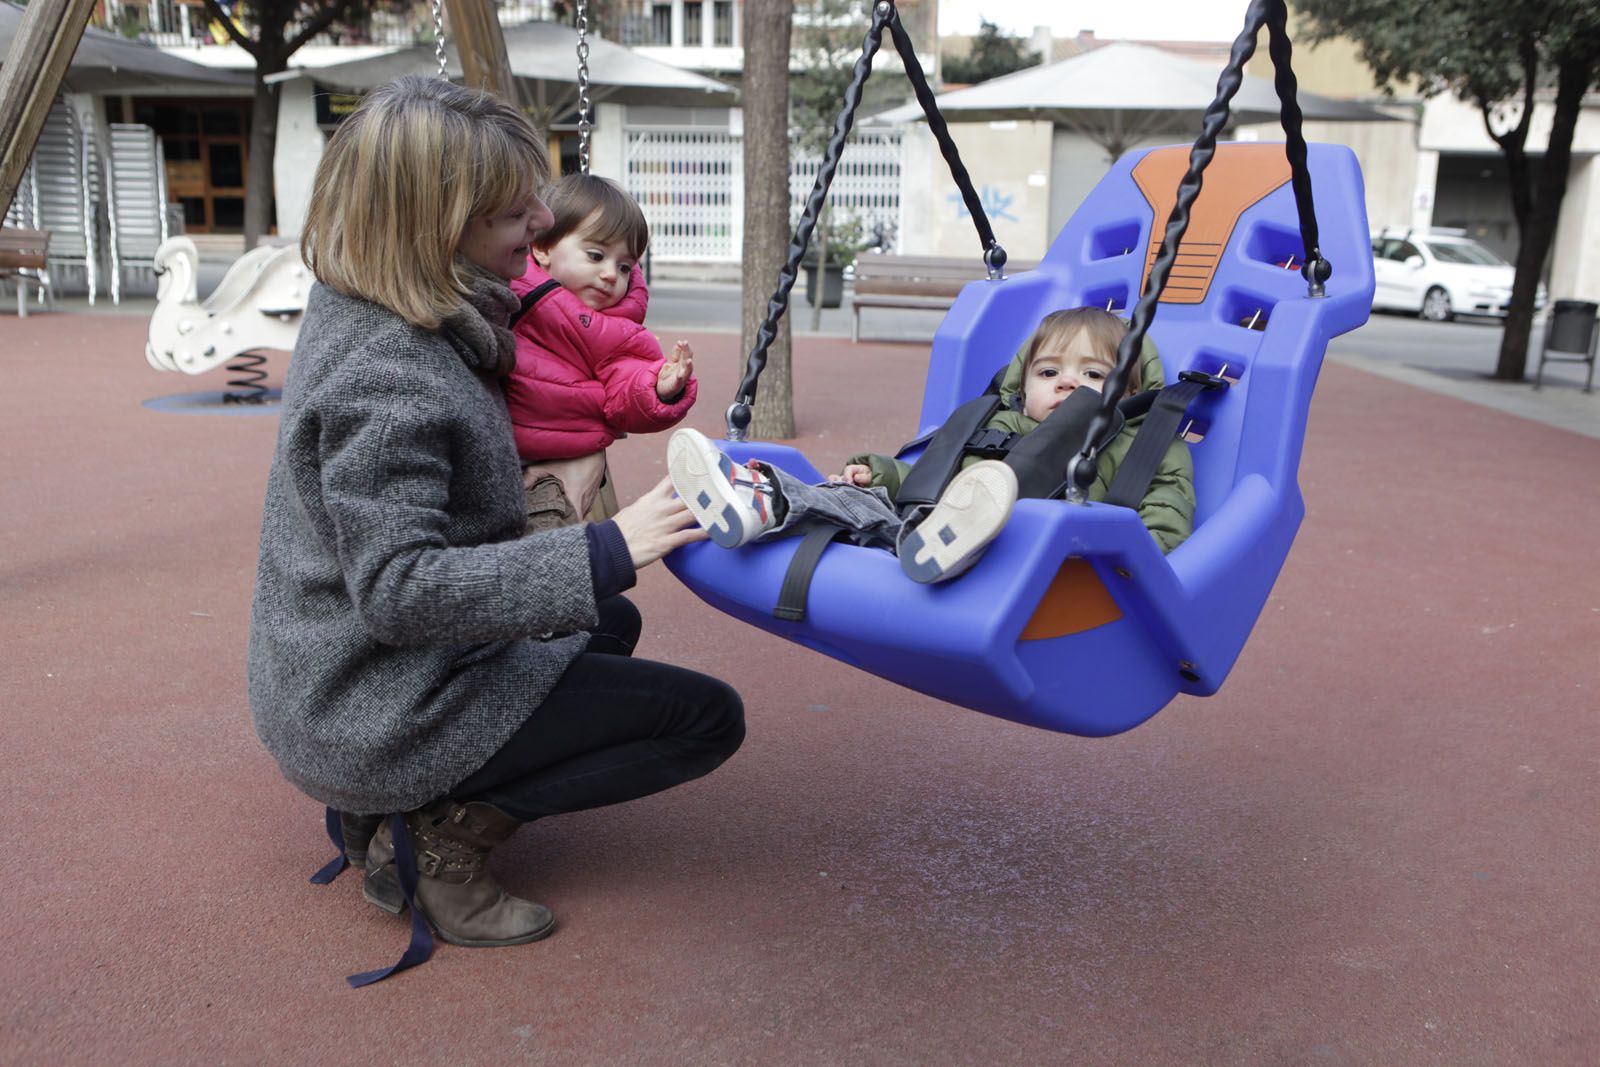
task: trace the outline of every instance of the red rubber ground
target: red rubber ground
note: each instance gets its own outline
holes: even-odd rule
[[[141,358],[145,320],[131,316],[44,314],[0,325],[0,699],[4,700],[0,1061],[9,1064],[365,1063],[758,1064],[1592,1064],[1600,1061],[1600,830],[1600,443],[1330,364],[1318,389],[1302,470],[1309,515],[1256,634],[1218,697],[1181,700],[1135,732],[1103,741],[1048,734],[932,702],[713,614],[659,566],[635,590],[647,622],[642,652],[729,678],[746,697],[750,739],[712,776],[653,799],[535,825],[498,858],[505,882],[554,908],[561,925],[552,940],[502,951],[440,947],[432,963],[368,990],[347,990],[342,976],[394,960],[407,927],[363,903],[353,877],[319,889],[305,880],[329,855],[318,807],[286,784],[251,732],[242,671],[262,490],[278,420],[156,413],[141,400],[222,387],[222,378],[157,374]],[[822,464],[910,435],[925,349],[802,339],[795,374],[802,447]],[[734,383],[735,338],[694,336],[704,393],[691,424],[714,433]],[[612,454],[625,499],[662,475],[665,439],[625,440]]]

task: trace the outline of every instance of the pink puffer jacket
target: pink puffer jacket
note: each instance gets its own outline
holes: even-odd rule
[[[588,308],[572,293],[559,285],[547,293],[515,324],[516,366],[504,387],[518,451],[524,461],[574,458],[602,450],[625,433],[658,431],[674,425],[689,411],[698,391],[693,378],[675,402],[665,404],[656,395],[656,382],[665,356],[655,337],[642,325],[649,296],[641,276],[637,276],[619,304],[600,311]],[[526,274],[510,284],[520,298],[551,279],[543,269],[531,262]]]

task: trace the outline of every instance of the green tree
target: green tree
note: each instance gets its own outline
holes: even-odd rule
[[[1035,65],[1036,60],[1025,51],[1025,41],[1021,38],[1004,35],[995,23],[982,19],[977,37],[973,38],[970,53],[966,57],[952,56],[942,60],[942,80],[948,83],[963,84],[976,84]]]
[[[1479,108],[1488,134],[1506,158],[1511,202],[1519,236],[1514,286],[1494,377],[1518,382],[1524,379],[1538,281],[1552,247],[1569,178],[1573,136],[1585,93],[1600,80],[1600,2],[1589,0],[1298,0],[1295,7],[1309,20],[1312,40],[1350,38],[1385,89],[1414,81],[1427,95],[1450,92]],[[1541,165],[1534,168],[1526,145],[1536,102],[1550,99],[1554,112]]]
[[[273,203],[273,163],[277,138],[280,86],[267,81],[268,76],[287,70],[289,58],[307,42],[338,24],[349,26],[367,18],[375,0],[249,0],[204,0],[209,17],[224,27],[230,39],[255,58],[254,87],[244,221],[245,244],[248,249],[269,229]],[[240,14],[247,14],[254,37],[241,22]]]
[[[587,29],[590,34],[614,40],[620,39],[621,16],[618,11],[618,0],[585,0],[584,5],[588,25]],[[551,15],[553,20],[576,28],[578,0],[552,0]]]

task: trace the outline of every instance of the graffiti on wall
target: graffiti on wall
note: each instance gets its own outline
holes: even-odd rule
[[[1021,221],[1009,210],[1015,197],[989,185],[983,185],[978,190],[980,203],[985,213],[991,221]],[[955,218],[959,220],[971,217],[965,202],[959,191],[948,194],[946,199],[955,205]]]

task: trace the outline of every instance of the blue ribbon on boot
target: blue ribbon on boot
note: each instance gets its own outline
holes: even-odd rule
[[[416,903],[418,874],[413,846],[403,816],[397,813],[390,815],[397,875],[411,916],[411,940],[400,959],[391,966],[348,976],[346,980],[352,988],[360,988],[377,982],[399,972],[425,962],[430,958],[434,948],[433,934]],[[337,821],[336,813],[332,818]]]

